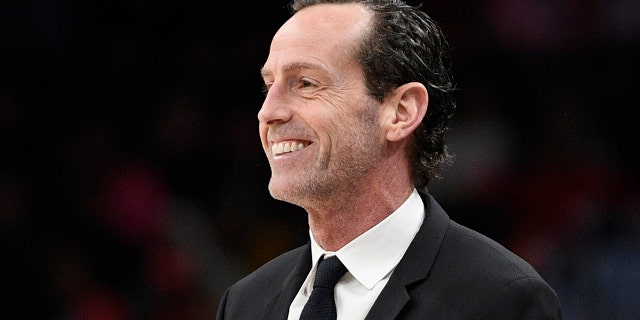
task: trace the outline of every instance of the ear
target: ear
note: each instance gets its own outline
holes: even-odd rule
[[[416,82],[410,82],[395,89],[391,96],[387,100],[385,104],[387,109],[385,110],[384,125],[387,129],[385,134],[388,141],[398,141],[404,139],[413,133],[413,132],[421,123],[426,113],[428,104],[428,94],[427,90],[423,84]]]

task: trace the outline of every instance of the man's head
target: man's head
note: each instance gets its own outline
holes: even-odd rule
[[[272,169],[270,192],[276,197],[308,208],[313,203],[331,198],[354,189],[360,184],[373,185],[392,180],[399,175],[407,175],[406,180],[422,187],[439,172],[441,166],[448,158],[442,137],[454,106],[450,93],[452,88],[447,67],[446,42],[437,28],[426,15],[399,2],[369,1],[343,1],[338,4],[321,1],[297,1],[292,4],[294,14],[278,31],[272,41],[269,56],[261,71],[267,91],[264,103],[259,113],[261,139]],[[429,116],[424,117],[429,104]]]
[[[415,185],[420,189],[425,188],[429,181],[440,176],[442,166],[452,161],[452,156],[448,151],[444,141],[444,135],[448,129],[448,123],[456,108],[454,93],[456,89],[452,77],[448,42],[437,23],[423,11],[408,5],[403,0],[294,0],[291,5],[292,13],[313,5],[327,3],[358,3],[374,13],[367,31],[353,57],[363,68],[368,91],[372,96],[381,101],[395,88],[403,84],[415,81],[426,85],[429,95],[429,111],[422,124],[415,132],[416,143],[412,166],[412,173]]]

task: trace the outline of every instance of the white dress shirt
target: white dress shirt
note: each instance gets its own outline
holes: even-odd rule
[[[337,313],[337,320],[353,320],[364,319],[387,282],[392,272],[403,256],[421,225],[425,216],[424,205],[416,189],[400,207],[384,220],[355,239],[336,252],[327,252],[317,244],[311,231],[309,231],[310,236],[312,259],[312,268],[310,272],[290,306],[288,320],[298,320],[304,306],[312,291],[318,260],[322,255],[328,256],[337,255],[348,270],[335,287],[335,294]]]

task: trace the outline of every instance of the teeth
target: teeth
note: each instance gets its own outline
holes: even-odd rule
[[[286,142],[282,142],[274,143],[272,146],[272,154],[275,155],[279,155],[291,152],[296,151],[302,150],[305,146],[302,142],[298,142],[294,141],[290,142],[288,141]]]

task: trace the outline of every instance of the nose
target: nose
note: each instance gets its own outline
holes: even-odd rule
[[[261,124],[270,124],[288,121],[291,117],[291,113],[287,101],[285,91],[275,84],[273,84],[267,93],[261,108],[258,113],[258,119]]]

